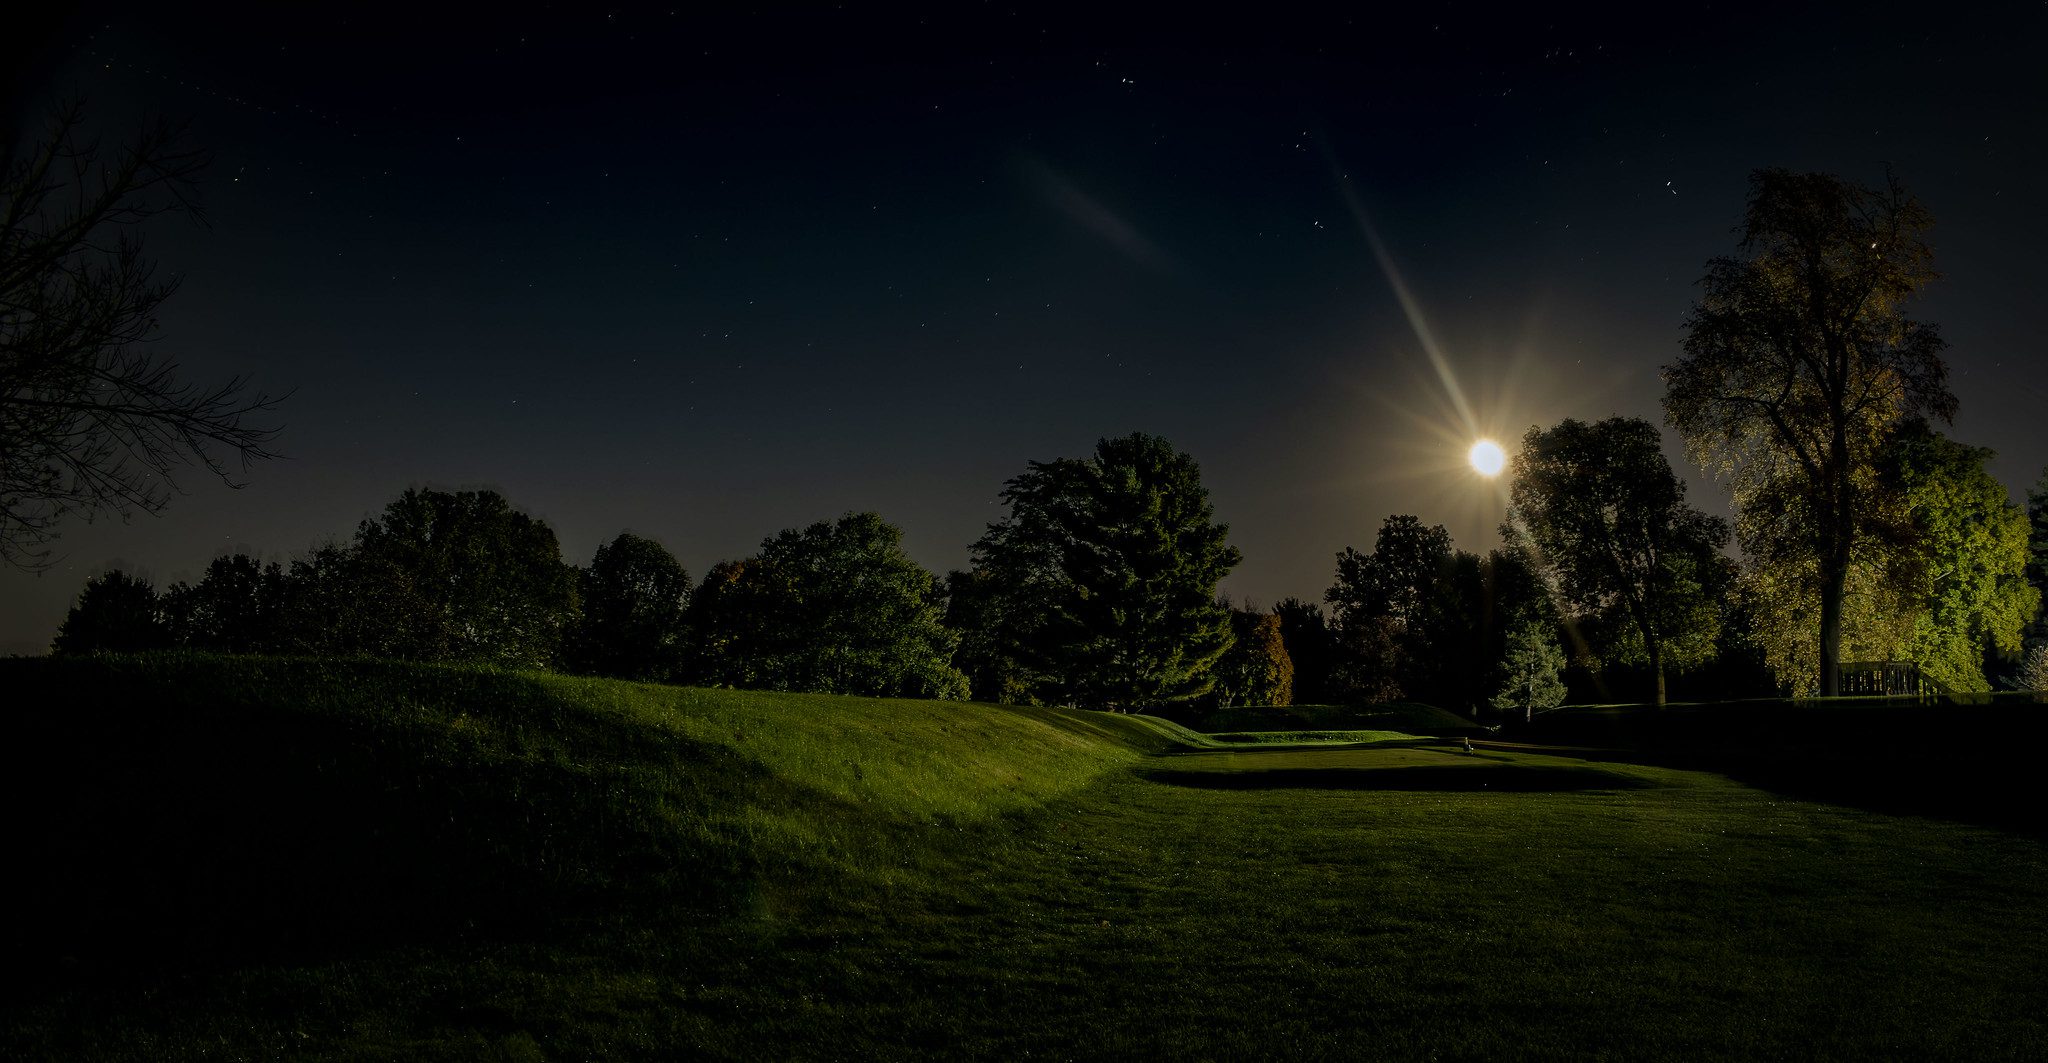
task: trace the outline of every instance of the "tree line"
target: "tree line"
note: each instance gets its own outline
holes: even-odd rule
[[[1991,454],[1942,434],[1956,413],[1938,327],[1908,316],[1908,303],[1934,276],[1927,210],[1893,179],[1871,190],[1826,174],[1756,171],[1735,254],[1710,259],[1676,362],[1665,367],[1664,415],[1697,463],[1732,489],[1732,523],[1692,508],[1650,422],[1624,417],[1531,428],[1514,458],[1503,546],[1482,556],[1455,549],[1446,531],[1409,514],[1388,517],[1367,552],[1346,547],[1321,600],[1287,599],[1268,611],[1219,600],[1216,588],[1241,557],[1213,515],[1194,460],[1156,436],[1104,439],[1090,456],[1032,463],[1002,491],[1009,513],[972,546],[972,567],[939,578],[902,554],[899,530],[870,512],[784,531],[694,582],[661,544],[624,532],[581,567],[563,562],[554,532],[492,492],[409,490],[354,533],[284,564],[222,556],[195,582],[158,590],[121,572],[91,579],[56,639],[58,652],[181,646],[228,652],[372,655],[767,688],[1130,707],[1408,699],[1528,711],[1564,697],[1567,683],[1602,696],[1664,701],[1674,680],[1696,693],[1840,693],[1843,661],[1908,661],[1951,690],[2047,684],[2048,475],[2020,509],[1985,468]],[[80,114],[68,108],[31,152],[6,156],[0,178],[0,563],[43,568],[59,520],[81,513],[160,509],[174,468],[190,461],[225,477],[228,461],[266,458],[275,430],[249,421],[274,405],[239,382],[199,389],[143,345],[172,286],[156,282],[129,230],[154,214],[191,212],[185,192],[202,159],[161,128],[110,156],[75,142]]]
[[[1799,687],[1799,665],[1773,655],[1810,626],[1763,596],[1779,592],[1766,564],[1742,567],[1726,555],[1730,523],[1692,508],[1648,421],[1617,418],[1530,429],[1514,459],[1503,545],[1482,554],[1457,549],[1446,529],[1407,514],[1387,517],[1370,547],[1337,554],[1332,585],[1318,602],[1289,598],[1264,611],[1219,599],[1216,588],[1241,557],[1212,513],[1195,461],[1162,438],[1139,435],[1101,441],[1090,458],[1034,462],[1002,492],[1010,512],[972,546],[973,566],[938,577],[905,554],[899,530],[874,513],[855,513],[766,537],[753,556],[717,564],[696,581],[660,542],[622,531],[581,567],[564,561],[554,531],[492,491],[407,490],[346,540],[317,546],[285,565],[235,553],[215,558],[198,581],[157,589],[120,570],[90,579],[55,639],[57,653],[185,648],[215,652],[370,656],[434,662],[469,662],[698,685],[1163,711],[1199,706],[1422,701],[1469,711],[1531,712],[1560,704],[1570,683],[1606,699],[1664,698],[1667,673],[1684,677],[1696,697],[1762,695]],[[1896,435],[1882,475],[1901,495],[1899,520],[1922,534],[1876,560],[1917,580],[1891,589],[1892,611],[1852,614],[1855,639],[1878,639],[1956,689],[1989,689],[1986,663],[2006,657],[2016,684],[2027,662],[2011,660],[2036,613],[2048,544],[2048,474],[2023,514],[1983,468],[1988,455],[1916,424]]]

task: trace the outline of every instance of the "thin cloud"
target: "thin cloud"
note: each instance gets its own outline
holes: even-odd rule
[[[1040,160],[1027,159],[1024,166],[1030,183],[1057,209],[1135,262],[1151,268],[1172,272],[1179,268],[1175,260],[1134,226],[1062,174]]]

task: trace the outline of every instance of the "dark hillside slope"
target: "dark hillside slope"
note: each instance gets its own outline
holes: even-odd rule
[[[886,836],[912,825],[973,820],[1033,806],[1174,739],[1161,722],[1089,713],[690,689],[399,663],[152,655],[0,661],[0,685],[14,709],[3,813],[26,913],[7,952],[16,984],[303,959],[381,945],[542,934],[619,905],[710,911],[760,903],[760,892],[816,873],[887,877]]]

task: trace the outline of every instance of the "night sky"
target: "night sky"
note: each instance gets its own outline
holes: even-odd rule
[[[1993,472],[2019,497],[2048,462],[2048,344],[2041,339],[2048,240],[2048,4],[2028,3],[1765,13],[1717,5],[1571,19],[1447,5],[1297,17],[1260,5],[1166,17],[962,3],[909,12],[586,7],[413,20],[280,5],[262,14],[200,19],[150,9],[56,15],[8,43],[12,121],[80,96],[111,140],[148,113],[184,118],[215,160],[201,188],[208,226],[173,218],[148,229],[150,253],[185,284],[162,314],[162,348],[201,381],[249,373],[263,390],[288,391],[279,450],[235,492],[194,473],[163,516],[70,525],[47,574],[0,573],[0,652],[41,653],[86,577],[114,563],[171,583],[233,548],[280,560],[352,528],[407,486],[492,487],[554,526],[573,562],[625,527],[665,542],[695,575],[783,528],[868,508],[904,528],[911,554],[943,573],[1001,511],[997,491],[1030,460],[1084,455],[1100,436],[1156,432],[1193,454],[1245,560],[1224,590],[1259,603],[1322,594],[1342,546],[1366,547],[1390,512],[1445,524],[1463,549],[1496,545],[1502,488],[1464,470],[1475,428],[1510,443],[1532,424],[1627,413],[1661,422],[1659,367],[1677,358],[1681,325],[1708,257],[1732,252],[1750,170],[1775,165],[1881,182],[1886,164],[1933,210],[1940,282],[1916,308],[1948,336],[1959,439],[1998,450]],[[1725,513],[1725,492],[1693,473],[1694,500]],[[1428,355],[1436,348],[1472,422]]]

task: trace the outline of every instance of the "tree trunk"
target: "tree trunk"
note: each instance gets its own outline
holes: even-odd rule
[[[1662,657],[1662,648],[1659,640],[1652,638],[1647,641],[1649,664],[1655,682],[1654,703],[1657,709],[1665,709],[1667,702],[1667,689]]]
[[[1836,548],[1828,551],[1823,558],[1819,652],[1820,692],[1825,698],[1840,695],[1840,666],[1842,609],[1848,564],[1847,551]]]

